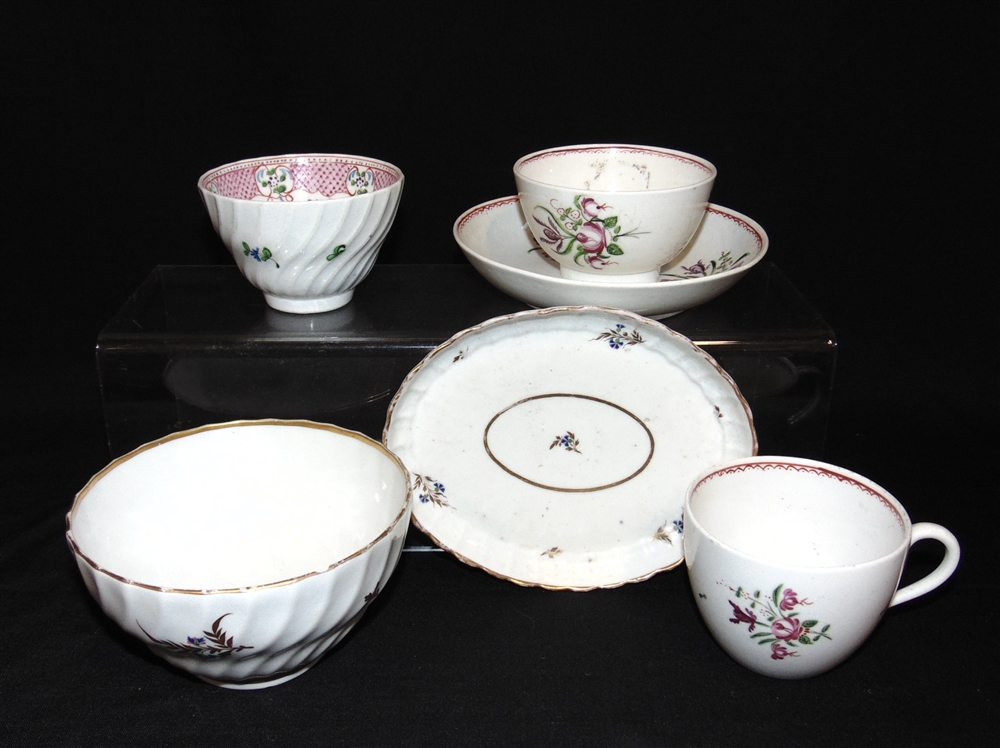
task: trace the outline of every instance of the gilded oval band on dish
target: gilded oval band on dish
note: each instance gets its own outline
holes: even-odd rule
[[[652,432],[641,419],[621,406],[603,399],[586,395],[567,393],[549,393],[521,399],[495,414],[488,423],[484,431],[483,441],[484,449],[495,464],[512,476],[528,484],[547,490],[565,493],[584,493],[604,490],[628,482],[643,472],[651,462],[655,449],[655,442]],[[489,437],[490,431],[494,424],[501,416],[526,403],[547,398],[574,398],[598,403],[612,408],[624,414],[636,422],[642,429],[648,439],[649,445],[648,455],[640,467],[627,476],[619,480],[591,487],[575,488],[558,487],[534,481],[510,468],[501,461],[490,448]]]

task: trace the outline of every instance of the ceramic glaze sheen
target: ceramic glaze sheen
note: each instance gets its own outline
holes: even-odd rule
[[[315,313],[339,308],[350,302],[356,286],[367,276],[394,221],[404,180],[402,172],[392,164],[364,157],[341,154],[294,154],[234,162],[206,172],[197,183],[213,226],[249,282],[262,291],[269,306],[282,312]]]
[[[412,471],[416,523],[437,542],[466,561],[516,583],[582,590],[637,581],[681,562],[680,519],[684,491],[691,477],[713,463],[755,453],[756,443],[750,412],[733,382],[712,359],[685,338],[652,321],[621,311],[589,307],[547,309],[497,318],[460,333],[430,354],[406,379],[390,406],[384,440]]]
[[[795,458],[763,457],[718,465],[694,480],[685,501],[684,550],[691,584],[699,610],[716,641],[739,663],[761,674],[781,678],[803,678],[826,672],[850,656],[869,636],[887,608],[928,592],[945,582],[957,567],[960,551],[954,536],[944,528],[927,522],[913,526],[899,502],[881,487],[854,473],[828,464]],[[938,568],[917,582],[897,591],[908,548],[920,539],[936,539],[945,546],[945,556]]]
[[[704,160],[675,151],[633,146],[584,146],[575,148],[561,148],[530,155],[519,161],[519,174],[528,179],[553,186],[607,192],[638,192],[677,189],[701,184],[714,175],[714,169]]]
[[[320,571],[364,548],[392,523],[399,511],[398,497],[405,484],[389,458],[359,440],[346,438],[335,432],[273,424],[250,429],[238,426],[208,430],[145,450],[111,470],[91,487],[73,514],[74,538],[94,564],[137,582],[174,589],[231,589],[265,585]]]
[[[678,255],[690,241],[702,220],[716,175],[716,168],[704,159],[677,151],[655,147],[614,144],[598,144],[555,148],[523,156],[514,164],[514,176],[522,209],[538,246],[559,264],[562,277],[584,281],[640,283],[656,281],[660,267]]]
[[[558,263],[537,247],[516,195],[490,201],[469,209],[457,219],[453,231],[456,241],[473,266],[492,284],[506,293],[536,308],[570,305],[594,305],[624,309],[655,319],[668,317],[711,300],[728,290],[762,260],[768,250],[768,238],[762,227],[747,216],[711,203],[696,233],[683,252],[660,270],[656,281],[647,283],[602,283],[561,277]]]
[[[165,437],[112,462],[80,491],[67,518],[67,538],[87,587],[108,616],[166,660],[208,682],[229,688],[248,689],[272,686],[302,674],[351,629],[386,584],[399,558],[411,510],[407,474],[396,457],[362,434],[308,421],[266,421],[211,425]]]

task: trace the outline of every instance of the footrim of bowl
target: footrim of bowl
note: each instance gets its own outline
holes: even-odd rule
[[[226,682],[217,680],[202,676],[197,676],[205,682],[218,687],[234,690],[257,690],[272,687],[282,684],[298,677],[310,669],[312,665],[311,664],[291,673],[267,679],[257,679],[241,682]]]
[[[276,296],[264,293],[266,303],[272,308],[284,312],[299,314],[321,313],[341,308],[350,302],[354,293],[354,288],[343,293],[321,298],[303,299],[294,299]]]

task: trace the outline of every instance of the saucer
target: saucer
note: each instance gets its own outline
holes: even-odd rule
[[[382,440],[411,470],[415,524],[439,545],[467,563],[519,584],[578,590],[613,587],[647,578],[682,562],[683,504],[687,484],[700,472],[719,462],[755,454],[757,443],[750,410],[731,378],[705,353],[686,338],[653,321],[625,311],[593,307],[557,307],[499,317],[462,331],[430,353],[405,379],[389,407]]]
[[[558,264],[538,248],[528,228],[516,195],[485,202],[463,213],[455,223],[453,231],[456,241],[471,263],[489,282],[509,295],[536,308],[571,305],[594,305],[625,309],[655,319],[662,319],[711,300],[730,288],[765,256],[769,238],[758,224],[745,215],[710,203],[700,227],[684,251],[660,271],[660,281],[655,283],[613,283],[570,280],[560,277]]]

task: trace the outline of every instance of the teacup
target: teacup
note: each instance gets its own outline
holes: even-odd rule
[[[683,544],[690,581],[700,613],[718,644],[741,665],[764,675],[781,678],[804,678],[820,674],[843,662],[866,640],[888,608],[927,593],[944,583],[957,568],[961,549],[950,531],[931,522],[912,525],[902,505],[883,488],[848,470],[816,461],[785,457],[756,457],[719,465],[698,477],[689,488],[685,504]],[[933,572],[906,587],[898,588],[907,552],[914,542],[934,538],[945,546],[944,558]]]
[[[658,269],[678,255],[690,241],[703,219],[717,171],[711,163],[696,156],[665,148],[631,145],[580,145],[543,150],[523,157],[514,164],[514,175],[523,212],[539,248],[559,263],[562,277],[573,280],[639,283],[659,281]]]

